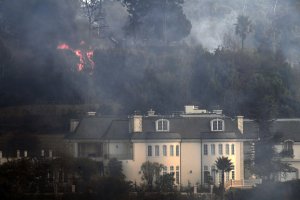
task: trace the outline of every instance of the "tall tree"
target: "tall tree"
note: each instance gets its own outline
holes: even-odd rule
[[[242,46],[242,50],[244,47],[244,42],[247,36],[251,31],[252,33],[252,27],[251,20],[249,20],[249,17],[243,15],[239,15],[237,18],[237,23],[235,25],[235,31],[236,35],[237,35],[241,38]]]
[[[163,165],[155,162],[154,163],[147,161],[148,162],[144,162],[141,167],[142,175],[142,180],[144,180],[146,184],[147,188],[147,189],[151,191],[153,188],[154,181],[158,181],[160,177],[160,172],[162,171],[163,167]]]
[[[222,157],[224,156],[217,158],[217,161],[216,159],[215,163],[217,167],[221,172],[222,178],[220,187],[222,192],[222,199],[224,199],[224,181],[225,183],[224,177],[224,173],[226,172],[230,172],[233,168],[234,167],[232,162],[231,161],[228,157]]]
[[[177,41],[187,36],[190,32],[191,28],[191,24],[183,12],[182,6],[185,0],[151,0],[153,1],[145,0],[120,0],[125,7],[126,7],[129,14],[129,22],[126,28],[127,33],[135,38],[139,38],[143,40],[157,40],[167,42]]]
[[[126,177],[125,176],[122,172],[122,162],[117,160],[116,158],[113,158],[109,160],[108,165],[108,170],[109,176],[117,178],[122,180]]]
[[[81,4],[83,9],[84,15],[87,17],[88,21],[89,38],[90,40],[92,36],[95,31],[96,31],[96,35],[101,36],[102,36],[102,32],[105,27],[106,29],[106,25],[104,22],[105,19],[103,7],[103,0],[81,0]]]

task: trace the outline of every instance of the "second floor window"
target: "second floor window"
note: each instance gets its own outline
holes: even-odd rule
[[[284,142],[283,147],[282,155],[285,157],[292,157],[294,156],[293,145],[293,141],[289,140],[288,140]]]
[[[211,154],[214,155],[215,155],[215,144],[211,144]]]
[[[218,146],[219,155],[222,155],[223,153],[223,146],[224,145],[220,144]]]
[[[170,145],[170,156],[174,156],[174,146],[172,145]]]
[[[234,155],[235,153],[235,148],[233,143],[231,146],[231,154]]]
[[[179,156],[179,145],[176,145],[176,156]]]
[[[165,145],[163,145],[163,156],[167,156],[167,146]]]
[[[157,145],[155,145],[155,156],[159,156],[159,146]]]
[[[226,155],[229,155],[229,144],[226,144]]]
[[[152,156],[152,146],[148,146],[148,156]]]
[[[169,131],[169,120],[165,119],[160,119],[156,121],[156,131],[162,132],[166,132]]]

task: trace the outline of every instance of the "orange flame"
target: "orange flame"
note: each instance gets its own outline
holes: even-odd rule
[[[79,49],[75,49],[71,48],[68,44],[64,43],[62,43],[57,46],[57,49],[62,50],[69,50],[73,52],[79,59],[79,63],[77,63],[77,69],[78,71],[82,71],[87,63],[88,63],[93,71],[95,64],[92,58],[93,58],[93,50],[91,50],[86,51]],[[81,40],[80,45],[84,45],[85,43],[86,42],[82,41]]]

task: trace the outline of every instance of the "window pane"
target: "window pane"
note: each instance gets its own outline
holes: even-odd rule
[[[176,175],[175,180],[176,180],[176,184],[179,184],[179,171],[176,171]]]
[[[235,180],[235,171],[232,171],[232,180]]]
[[[223,153],[223,145],[221,144],[218,145],[219,154],[222,155]]]
[[[159,156],[159,146],[157,144],[155,147],[155,156]]]
[[[213,130],[217,130],[217,121],[213,121]]]
[[[233,143],[231,146],[231,154],[234,155],[235,153],[235,148]]]
[[[167,156],[167,146],[165,145],[163,145],[163,156]]]
[[[179,156],[179,145],[176,145],[176,156]]]
[[[211,154],[214,155],[215,155],[215,144],[211,144]]]
[[[161,131],[163,127],[162,124],[163,123],[160,119],[160,121],[158,121],[158,130]]]
[[[173,174],[174,176],[174,166],[170,166],[170,174]]]
[[[168,130],[168,122],[165,120],[161,121],[163,122],[163,130],[166,131]]]
[[[225,172],[226,178],[226,182],[229,181],[229,173],[231,172]]]
[[[170,145],[170,156],[174,156],[174,146],[172,145]]]
[[[219,120],[217,121],[218,123],[218,130],[223,130],[223,121]]]
[[[226,155],[229,155],[229,144],[226,144]]]
[[[148,146],[148,156],[152,156],[152,146]]]
[[[163,173],[164,175],[167,174],[167,166],[164,166],[163,169]]]
[[[208,155],[208,148],[207,144],[204,144],[204,155]]]

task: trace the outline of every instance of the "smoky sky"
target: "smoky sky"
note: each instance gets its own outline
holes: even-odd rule
[[[285,54],[288,59],[292,62],[299,63],[297,56],[299,53],[299,41],[300,37],[299,24],[296,20],[300,18],[299,11],[299,4],[294,0],[228,0],[224,1],[220,0],[186,0],[184,4],[184,11],[188,18],[192,24],[192,29],[190,34],[185,40],[190,44],[200,43],[209,50],[213,50],[223,44],[224,39],[224,35],[231,35],[234,40],[238,40],[234,32],[234,25],[236,22],[238,15],[245,15],[249,17],[255,30],[250,34],[246,40],[247,47],[254,48],[258,46],[260,34],[266,34],[268,38],[268,30],[275,26],[278,30],[277,38],[279,44],[277,44]]]

